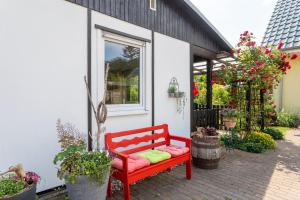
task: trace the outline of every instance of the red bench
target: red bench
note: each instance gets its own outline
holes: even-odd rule
[[[123,183],[124,189],[124,200],[130,200],[130,184],[165,170],[169,170],[170,168],[182,163],[186,163],[186,178],[190,180],[191,178],[191,139],[177,136],[169,134],[168,125],[164,124],[162,125],[132,130],[113,133],[107,133],[105,136],[105,145],[107,150],[115,157],[117,157],[122,160],[124,168],[123,170],[120,170],[113,168],[112,172],[112,176],[119,180]],[[186,147],[189,147],[190,151],[182,155],[159,162],[130,173],[128,173],[128,155],[130,154],[155,148],[165,145],[170,145],[172,140],[184,142]],[[146,144],[142,146],[137,147],[119,151],[116,149],[127,147],[131,145],[137,145],[146,141]],[[112,197],[111,178],[110,179],[108,189],[108,197]],[[113,141],[117,138],[123,138],[125,137],[127,138],[120,141]],[[128,136],[133,137],[132,139],[128,139]],[[133,136],[139,134],[136,138]],[[139,136],[142,134],[144,136]]]

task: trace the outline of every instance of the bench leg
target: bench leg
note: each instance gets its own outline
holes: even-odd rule
[[[189,180],[191,180],[192,175],[192,171],[191,167],[192,163],[191,165],[191,160],[187,160],[189,161],[186,161],[186,178]]]
[[[109,178],[109,179],[107,191],[107,197],[111,198],[112,196],[112,177]]]
[[[124,191],[124,200],[130,200],[130,184],[126,183],[123,183]]]

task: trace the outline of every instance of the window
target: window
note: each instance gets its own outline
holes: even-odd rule
[[[132,46],[109,41],[105,41],[105,64],[109,63],[110,69],[108,74],[107,89],[107,93],[106,104],[140,104],[140,84],[139,86],[140,78],[140,48]]]
[[[117,112],[138,111],[146,110],[145,105],[145,42],[144,42],[110,33],[104,33],[103,36],[105,42],[101,44],[104,46],[104,60],[101,61],[106,67],[108,63],[110,68],[108,73],[107,82],[106,89],[107,87],[106,99],[106,103],[110,112],[114,112],[117,116]]]
[[[149,0],[150,2],[150,9],[155,10],[156,10],[156,0]]]

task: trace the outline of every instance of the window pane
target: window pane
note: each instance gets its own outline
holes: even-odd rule
[[[110,69],[108,74],[107,93],[106,104],[138,104],[140,101],[140,48],[135,47],[117,43],[108,41],[105,41],[105,63],[110,63]]]

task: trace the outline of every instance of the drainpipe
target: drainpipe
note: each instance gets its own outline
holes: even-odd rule
[[[278,96],[279,99],[278,100],[278,111],[281,111],[283,108],[283,77],[279,84],[278,91],[279,98]]]

